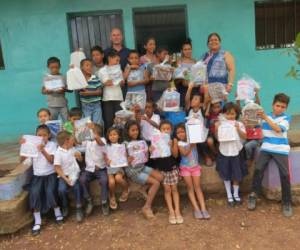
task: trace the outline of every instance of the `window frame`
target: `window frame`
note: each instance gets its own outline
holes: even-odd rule
[[[0,70],[5,70],[4,53],[3,52],[1,40],[0,42]]]
[[[254,15],[255,23],[254,27],[255,31],[255,46],[256,50],[282,49],[292,47],[298,32],[300,32],[300,21],[297,22],[297,18],[300,20],[300,13],[297,15],[297,8],[300,8],[300,0],[262,0],[260,1],[254,1]],[[293,12],[294,14],[292,18],[294,32],[293,37],[294,37],[292,41],[288,41],[287,34],[287,24],[286,26],[288,14],[285,8],[284,19],[285,19],[284,26],[284,43],[277,43],[278,37],[278,31],[277,27],[278,23],[278,18],[276,15],[278,9],[275,4],[286,4],[288,3],[293,4]],[[267,26],[266,19],[266,10],[264,13],[264,44],[258,44],[258,33],[257,24],[258,20],[257,13],[257,8],[260,7],[266,8],[267,5],[271,5],[273,13],[272,14],[272,22],[276,22],[273,24],[274,32],[274,37],[272,43],[268,42],[267,34],[266,30],[271,28]],[[299,31],[297,32],[297,27]]]

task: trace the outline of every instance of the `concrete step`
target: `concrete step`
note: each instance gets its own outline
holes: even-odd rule
[[[32,214],[30,211],[28,201],[28,192],[23,191],[20,195],[11,200],[7,201],[0,201],[0,235],[3,234],[8,234],[13,233],[28,225],[33,222],[32,221]]]
[[[7,164],[1,166],[1,170],[7,173],[4,176],[0,178],[0,201],[7,200],[11,200],[21,194],[23,190],[23,186],[29,182],[32,175],[32,167],[27,166],[23,164]]]

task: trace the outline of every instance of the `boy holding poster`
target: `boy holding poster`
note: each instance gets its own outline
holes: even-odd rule
[[[66,87],[65,79],[60,73],[60,66],[61,68],[60,60],[56,57],[50,57],[47,61],[47,66],[50,73],[44,77],[43,81],[42,94],[47,95],[48,107],[51,113],[51,117],[53,120],[57,120],[59,116],[60,116],[64,123],[67,121],[68,115],[67,101],[65,97]]]

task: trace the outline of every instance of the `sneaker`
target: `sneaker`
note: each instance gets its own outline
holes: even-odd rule
[[[63,216],[61,215],[62,216],[58,216],[57,215],[56,220],[57,225],[62,225],[63,223]]]
[[[255,194],[250,194],[248,198],[248,210],[255,210],[256,206],[256,204],[257,198]]]
[[[238,206],[242,204],[242,201],[240,197],[234,197],[234,201],[235,205],[239,205]]]
[[[65,219],[68,215],[69,213],[69,211],[68,207],[64,207],[63,209],[62,207],[62,215]]]
[[[210,219],[210,216],[207,210],[203,210],[202,212],[203,218],[207,220]]]
[[[233,198],[229,198],[227,201],[228,206],[232,208],[232,206],[233,208],[235,204]]]
[[[101,205],[102,213],[104,216],[108,216],[110,212],[108,202],[104,203]]]
[[[194,217],[197,219],[203,219],[203,215],[201,211],[199,209],[198,211],[194,211]]]
[[[82,209],[80,208],[76,208],[76,218],[77,222],[82,222],[83,220],[83,216]]]
[[[91,214],[93,207],[93,205],[91,200],[90,198],[87,202],[86,208],[85,209],[85,213],[87,216]]]
[[[284,216],[287,217],[291,217],[293,214],[292,205],[289,203],[285,204],[283,204],[282,211]]]
[[[32,229],[32,236],[36,236],[40,234],[41,229],[41,225],[39,224],[35,224]]]

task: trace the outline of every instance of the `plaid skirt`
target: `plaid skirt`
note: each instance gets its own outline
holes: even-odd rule
[[[164,177],[163,184],[166,185],[174,185],[178,184],[179,178],[179,173],[177,168],[175,169],[174,169],[170,171],[160,171],[161,173]]]

